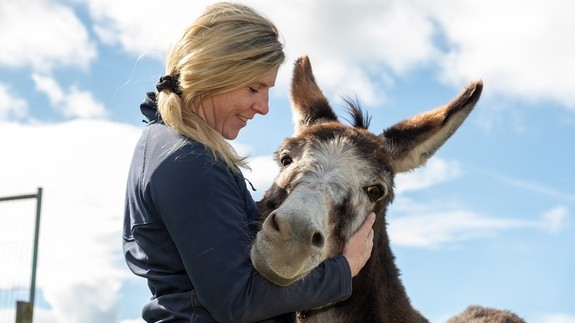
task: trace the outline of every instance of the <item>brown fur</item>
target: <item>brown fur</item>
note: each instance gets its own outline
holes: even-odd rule
[[[469,306],[464,312],[448,320],[447,323],[525,323],[525,321],[521,318],[515,314],[509,311],[490,308],[478,306]]]

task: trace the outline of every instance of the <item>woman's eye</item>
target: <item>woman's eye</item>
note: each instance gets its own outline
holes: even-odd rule
[[[288,155],[282,155],[280,159],[280,163],[285,167],[289,165],[293,162],[292,158]]]
[[[374,185],[372,186],[364,187],[364,189],[369,198],[371,202],[374,202],[383,197],[387,194],[385,187],[381,185]]]
[[[248,88],[250,92],[250,93],[255,94],[259,93],[259,90],[256,88],[252,87],[248,87]]]

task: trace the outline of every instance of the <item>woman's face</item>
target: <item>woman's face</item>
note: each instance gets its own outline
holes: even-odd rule
[[[231,140],[237,137],[240,130],[247,125],[248,120],[251,120],[257,114],[265,115],[269,112],[268,101],[269,89],[275,85],[278,69],[277,67],[269,72],[256,82],[245,87],[232,91],[216,95],[203,101],[201,105],[197,109],[196,113],[225,138]]]

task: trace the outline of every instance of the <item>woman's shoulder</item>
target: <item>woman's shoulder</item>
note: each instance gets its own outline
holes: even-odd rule
[[[160,123],[155,123],[147,126],[140,139],[137,150],[139,150],[146,173],[151,174],[166,168],[176,171],[179,169],[187,169],[187,173],[195,169],[198,171],[209,168],[216,167],[221,167],[221,163],[215,157],[211,150],[204,145],[190,138],[183,136],[170,127]]]
[[[210,150],[203,144],[191,138],[189,138],[179,133],[170,127],[159,123],[157,124],[152,124],[148,126],[148,132],[145,136],[146,143],[146,147],[149,153],[161,159],[172,158],[182,161],[190,157],[196,158],[209,159],[213,161],[214,157]]]

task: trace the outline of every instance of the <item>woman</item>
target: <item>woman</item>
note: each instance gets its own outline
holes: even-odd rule
[[[373,215],[347,243],[343,254],[327,261],[306,279],[287,287],[276,286],[267,281],[253,269],[249,256],[249,246],[257,230],[257,208],[248,190],[240,168],[247,167],[246,159],[237,155],[227,141],[235,139],[240,131],[256,114],[265,115],[268,111],[268,92],[275,83],[278,70],[285,58],[277,29],[271,22],[247,6],[229,3],[218,3],[208,8],[184,33],[182,37],[169,52],[166,65],[166,73],[157,84],[158,93],[149,93],[141,108],[149,121],[135,149],[127,184],[123,248],[128,266],[134,273],[147,279],[153,297],[141,312],[146,322],[294,322],[294,312],[345,299],[351,295],[351,281],[368,259],[373,245]]]

